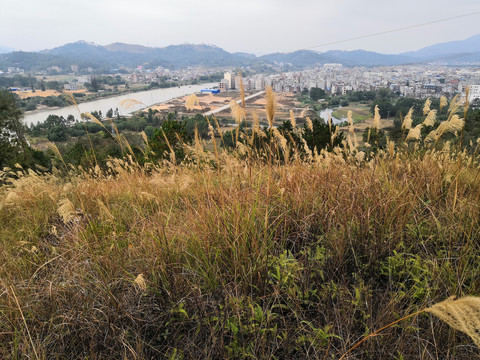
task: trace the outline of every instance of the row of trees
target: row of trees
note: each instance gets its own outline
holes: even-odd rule
[[[342,142],[345,138],[342,132],[337,132],[335,125],[330,126],[324,123],[323,120],[313,119],[311,126],[305,123],[301,128],[294,129],[289,119],[276,129],[283,137],[286,141],[286,145],[293,157],[294,152],[306,155],[306,151],[298,132],[301,132],[304,140],[311,152],[318,151],[325,148],[331,150],[337,146],[341,146]],[[191,122],[187,121],[168,120],[163,123],[160,128],[155,131],[149,140],[149,144],[150,156],[156,159],[167,157],[168,159],[172,150],[174,151],[176,161],[182,161],[185,157],[184,148],[183,144],[191,145],[195,134],[189,129],[190,123],[196,126],[206,120],[203,116],[197,115]],[[269,128],[261,129],[265,136],[254,133],[252,128],[247,127],[247,125],[244,121],[240,126],[240,130],[245,136],[237,136],[236,130],[225,132],[221,138],[221,145],[228,150],[234,150],[237,146],[237,141],[248,147],[246,138],[254,136],[253,147],[257,154],[265,153],[272,142],[277,140],[273,129]],[[280,160],[285,160],[282,154],[277,154]],[[209,136],[208,131],[202,136]],[[219,137],[218,132],[215,136]]]
[[[26,139],[25,134],[25,128],[21,121],[23,114],[20,109],[18,97],[10,92],[5,90],[0,90],[0,169],[7,167],[12,167],[18,164],[25,168],[33,167],[38,165],[47,170],[50,166],[50,159],[45,153],[31,148]]]
[[[62,91],[65,82],[60,82],[55,80],[47,81],[45,77],[40,79],[34,76],[15,75],[11,76],[4,76],[0,77],[0,88],[20,87],[25,88],[25,87],[44,91],[47,90],[53,90]]]

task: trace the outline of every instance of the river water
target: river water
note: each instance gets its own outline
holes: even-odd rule
[[[332,119],[332,123],[335,125],[348,121],[348,119],[346,118],[341,118],[339,119],[331,116],[334,109],[326,108],[328,109],[322,110],[319,113],[320,118],[321,118],[328,124],[329,115]]]
[[[209,83],[198,85],[187,85],[179,87],[156,89],[132,93],[95,100],[88,102],[82,103],[78,105],[81,113],[96,111],[101,111],[104,116],[110,108],[114,109],[118,108],[120,115],[127,115],[142,108],[170,100],[174,98],[201,91],[199,90],[209,88],[218,85],[217,83]],[[40,110],[41,111],[26,112],[24,118],[24,123],[27,125],[45,121],[50,114],[66,117],[71,114],[75,116],[79,121],[80,115],[78,110],[73,105],[61,108]],[[128,108],[120,106],[120,102],[127,99],[133,99],[142,103]]]

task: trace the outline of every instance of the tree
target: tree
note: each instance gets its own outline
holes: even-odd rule
[[[95,77],[94,76],[89,84],[88,88],[93,92],[98,92],[100,88],[100,87],[99,83]]]
[[[45,85],[45,81],[42,79],[40,83],[40,85],[41,91],[45,91],[46,89]]]
[[[93,110],[95,111],[91,111],[91,115],[93,116],[100,121],[101,121],[103,117],[102,114],[101,110],[99,111]]]
[[[152,123],[154,119],[154,114],[152,109],[150,108],[149,107],[147,115],[147,119],[148,123]]]
[[[316,101],[325,97],[325,91],[320,88],[314,87],[313,86],[310,90],[310,98],[315,101]]]
[[[46,130],[48,140],[53,141],[63,141],[67,140],[68,135],[67,134],[67,120],[61,116],[53,115],[49,115],[44,123],[44,126]]]
[[[34,77],[33,79],[30,75],[29,80],[30,78],[30,86],[31,88],[33,93],[37,92],[35,91],[34,82]]]
[[[376,104],[377,106],[378,104],[380,116],[383,118],[388,118],[396,115],[396,109],[390,98],[379,98],[374,101],[371,106],[371,111],[373,115]]]
[[[61,126],[57,126],[52,128],[48,131],[47,136],[48,140],[56,142],[57,141],[64,141],[68,139],[66,128]]]
[[[308,145],[309,149],[313,151],[315,148],[319,151],[324,148],[331,150],[336,146],[340,146],[342,142],[345,138],[343,132],[339,132],[336,137],[332,139],[332,136],[335,132],[337,126],[333,125],[331,127],[318,119],[314,119],[312,122],[313,127],[313,131],[308,127],[306,123],[304,125],[304,133],[303,137]]]
[[[386,146],[386,138],[385,131],[381,129],[377,131],[377,129],[373,128],[366,128],[363,134],[363,141],[371,144],[371,149],[374,153],[378,149],[384,149]]]
[[[46,83],[46,87],[49,89],[60,91],[62,91],[62,85],[57,81],[49,81]]]
[[[31,148],[26,141],[24,134],[25,128],[21,121],[23,114],[20,108],[18,96],[6,90],[0,90],[0,169],[8,166],[12,167],[17,162],[25,168],[32,167],[36,164],[40,165],[46,168],[50,167],[50,161],[46,155],[42,152]]]
[[[192,138],[194,138],[195,130],[196,127],[198,131],[198,135],[202,138],[208,138],[209,136],[209,130],[208,123],[205,117],[200,114],[198,114],[193,117],[187,118],[184,120],[185,124],[185,128],[187,132],[188,135]]]
[[[185,158],[183,144],[192,144],[192,139],[188,134],[184,123],[174,120],[167,120],[162,124],[161,128],[155,131],[153,137],[149,140],[150,150],[153,152],[152,157],[157,159],[168,158],[172,161],[171,150],[175,153],[175,161],[180,162]]]
[[[0,90],[0,136],[5,139],[18,143],[22,145],[26,145],[26,141],[24,135],[25,129],[21,121],[23,114],[20,107],[18,96],[6,90]]]

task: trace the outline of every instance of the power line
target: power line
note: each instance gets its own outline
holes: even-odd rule
[[[480,14],[480,11],[465,14],[451,17],[432,21],[413,25],[408,26],[399,28],[392,29],[380,32],[349,38],[322,44],[301,49],[304,50],[308,50],[316,48],[347,42],[371,37],[390,33],[420,27],[424,26],[438,23],[452,20],[466,17]]]

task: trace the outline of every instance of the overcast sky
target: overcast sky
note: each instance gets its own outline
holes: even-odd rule
[[[260,54],[292,51],[359,36],[480,11],[480,0],[306,0],[113,0],[0,0],[0,45],[27,51],[50,48],[81,40],[104,45],[115,42],[120,42],[157,47],[173,44],[192,43],[214,44],[230,51],[244,51]],[[413,50],[439,42],[464,39],[480,32],[480,13],[471,16],[416,28],[332,45],[313,48],[319,51],[335,49],[348,50],[361,49],[386,53],[396,53]]]

